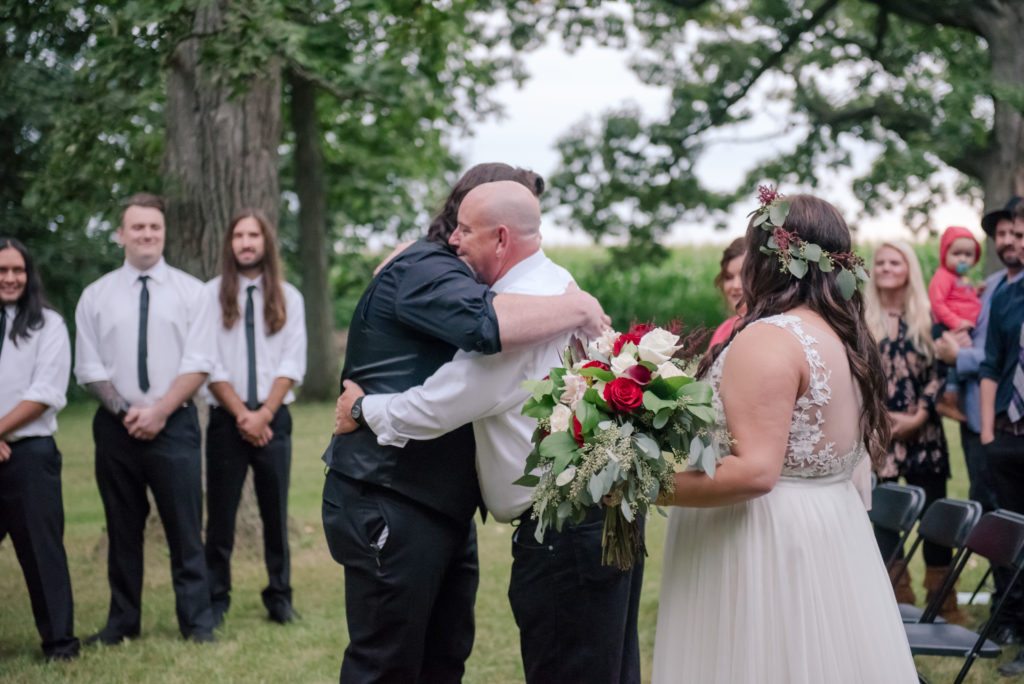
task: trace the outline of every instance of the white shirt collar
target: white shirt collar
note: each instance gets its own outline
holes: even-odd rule
[[[253,279],[250,279],[240,274],[239,273],[240,292],[244,293],[249,285],[255,285],[258,291],[262,291],[262,273]]]
[[[162,256],[159,261],[146,271],[141,271],[126,261],[125,262],[123,268],[133,282],[143,275],[147,276],[152,280],[158,282],[162,282],[166,280],[169,267]]]
[[[491,290],[500,293],[507,289],[522,278],[531,271],[546,262],[546,256],[542,249],[538,248],[538,250],[529,256],[523,259],[510,268],[501,278],[492,285]]]

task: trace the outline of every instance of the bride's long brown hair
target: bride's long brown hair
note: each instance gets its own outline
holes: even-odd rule
[[[750,323],[765,317],[782,313],[802,305],[820,315],[830,326],[844,345],[852,375],[857,383],[862,397],[861,435],[873,462],[879,463],[887,451],[891,433],[885,402],[886,383],[877,346],[870,333],[864,317],[864,301],[858,289],[848,301],[843,298],[836,277],[839,271],[823,272],[812,264],[803,278],[797,278],[781,268],[777,256],[761,253],[771,234],[751,222],[746,233],[747,250],[742,272],[744,299],[749,309],[736,326],[729,340]],[[809,195],[788,196],[789,210],[785,223],[786,229],[832,253],[850,252],[853,247],[849,229],[836,208],[828,202]],[[704,375],[728,343],[727,341],[714,346],[701,362],[697,374]]]

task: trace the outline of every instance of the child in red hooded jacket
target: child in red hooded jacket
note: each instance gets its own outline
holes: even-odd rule
[[[932,316],[934,321],[933,338],[939,338],[944,330],[960,331],[970,331],[975,325],[982,307],[978,292],[967,276],[968,271],[981,259],[981,245],[967,228],[952,225],[943,233],[940,243],[940,265],[929,284],[928,290]],[[958,381],[954,365],[946,368],[946,387],[938,407],[940,414],[960,420],[965,419],[957,407]]]

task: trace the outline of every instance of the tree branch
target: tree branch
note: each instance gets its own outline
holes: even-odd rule
[[[939,24],[951,27],[964,29],[980,35],[981,31],[978,14],[997,11],[992,0],[946,0],[941,2],[936,0],[863,0],[875,5],[883,12],[895,15],[916,23],[927,25]]]

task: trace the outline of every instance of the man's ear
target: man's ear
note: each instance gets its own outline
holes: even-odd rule
[[[497,229],[497,243],[500,248],[507,248],[509,245],[509,229],[504,225],[499,225]]]

